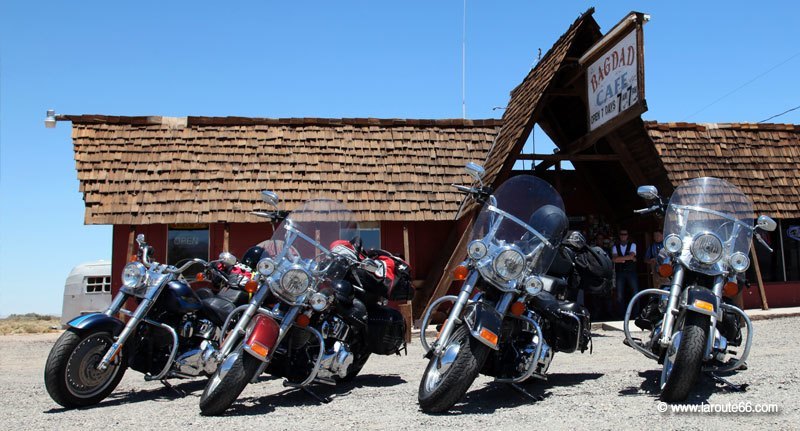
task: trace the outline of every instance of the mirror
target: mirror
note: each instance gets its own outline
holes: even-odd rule
[[[145,238],[144,234],[141,234],[141,233],[136,236],[136,241],[141,247],[144,243],[145,245]]]
[[[775,230],[777,226],[776,222],[770,217],[765,215],[762,215],[757,218],[756,226],[761,229],[766,231],[770,231],[770,232]]]
[[[482,166],[472,162],[466,163],[465,169],[468,174],[477,181],[481,183],[481,180],[485,174],[485,170]]]
[[[277,207],[279,200],[277,193],[267,190],[265,190],[261,192],[261,199],[269,205],[274,206],[272,207]]]
[[[236,264],[237,260],[237,258],[232,254],[228,252],[222,252],[219,256],[219,260],[223,262],[226,266],[232,266]]]
[[[658,190],[655,186],[649,185],[644,185],[637,188],[637,194],[641,197],[647,200],[654,200],[659,198]]]

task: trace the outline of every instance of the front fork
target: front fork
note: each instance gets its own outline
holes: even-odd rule
[[[433,351],[436,356],[440,356],[443,350],[443,346],[446,346],[449,338],[455,326],[461,322],[460,316],[473,291],[479,275],[478,271],[471,271],[466,280],[440,333],[438,339],[433,346]],[[421,331],[424,339],[424,326]]]
[[[676,265],[673,277],[667,305],[662,323],[662,328],[661,337],[659,340],[659,344],[664,347],[671,345],[672,331],[675,320],[679,314],[678,304],[682,291],[684,275],[685,270],[682,265]]]
[[[125,326],[98,364],[97,369],[102,371],[106,370],[111,362],[117,355],[137,326],[146,316],[155,300],[148,298],[144,298],[141,302],[133,314],[129,314],[130,317]],[[119,292],[111,304],[104,314],[110,317],[113,317],[120,313],[125,303],[130,296],[127,294]]]

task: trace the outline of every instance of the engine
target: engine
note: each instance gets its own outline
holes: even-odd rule
[[[348,324],[334,315],[330,320],[323,323],[322,328],[322,334],[327,346],[332,340],[332,345],[326,348],[317,377],[323,380],[331,380],[335,377],[344,378],[351,364],[353,363],[354,357],[346,343],[347,337],[350,332],[350,328]]]

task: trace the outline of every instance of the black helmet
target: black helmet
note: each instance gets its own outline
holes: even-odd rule
[[[240,262],[253,270],[256,269],[257,264],[261,259],[261,257],[264,252],[264,248],[258,246],[254,246],[249,248],[242,258]]]

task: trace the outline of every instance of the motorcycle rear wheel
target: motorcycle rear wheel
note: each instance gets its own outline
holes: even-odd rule
[[[421,410],[430,413],[437,413],[447,411],[464,396],[479,372],[488,357],[491,348],[472,337],[466,325],[461,325],[453,331],[447,346],[443,350],[442,357],[433,356],[430,361],[423,375],[419,388],[418,399]]]
[[[665,355],[661,379],[661,400],[667,402],[678,402],[686,400],[700,372],[708,335],[709,323],[709,316],[689,312],[684,318],[683,323],[673,335],[673,342],[668,348]]]
[[[208,416],[220,415],[233,403],[256,374],[262,362],[256,358],[240,349],[231,353],[222,362],[209,380],[200,399],[200,405],[201,415]]]
[[[114,341],[111,333],[103,331],[91,331],[80,333],[71,327],[60,336],[52,348],[47,359],[44,374],[45,386],[52,399],[63,407],[72,408],[93,405],[103,400],[117,387],[127,368],[121,352],[119,353],[115,363],[111,363],[106,370],[100,371],[96,367]]]

